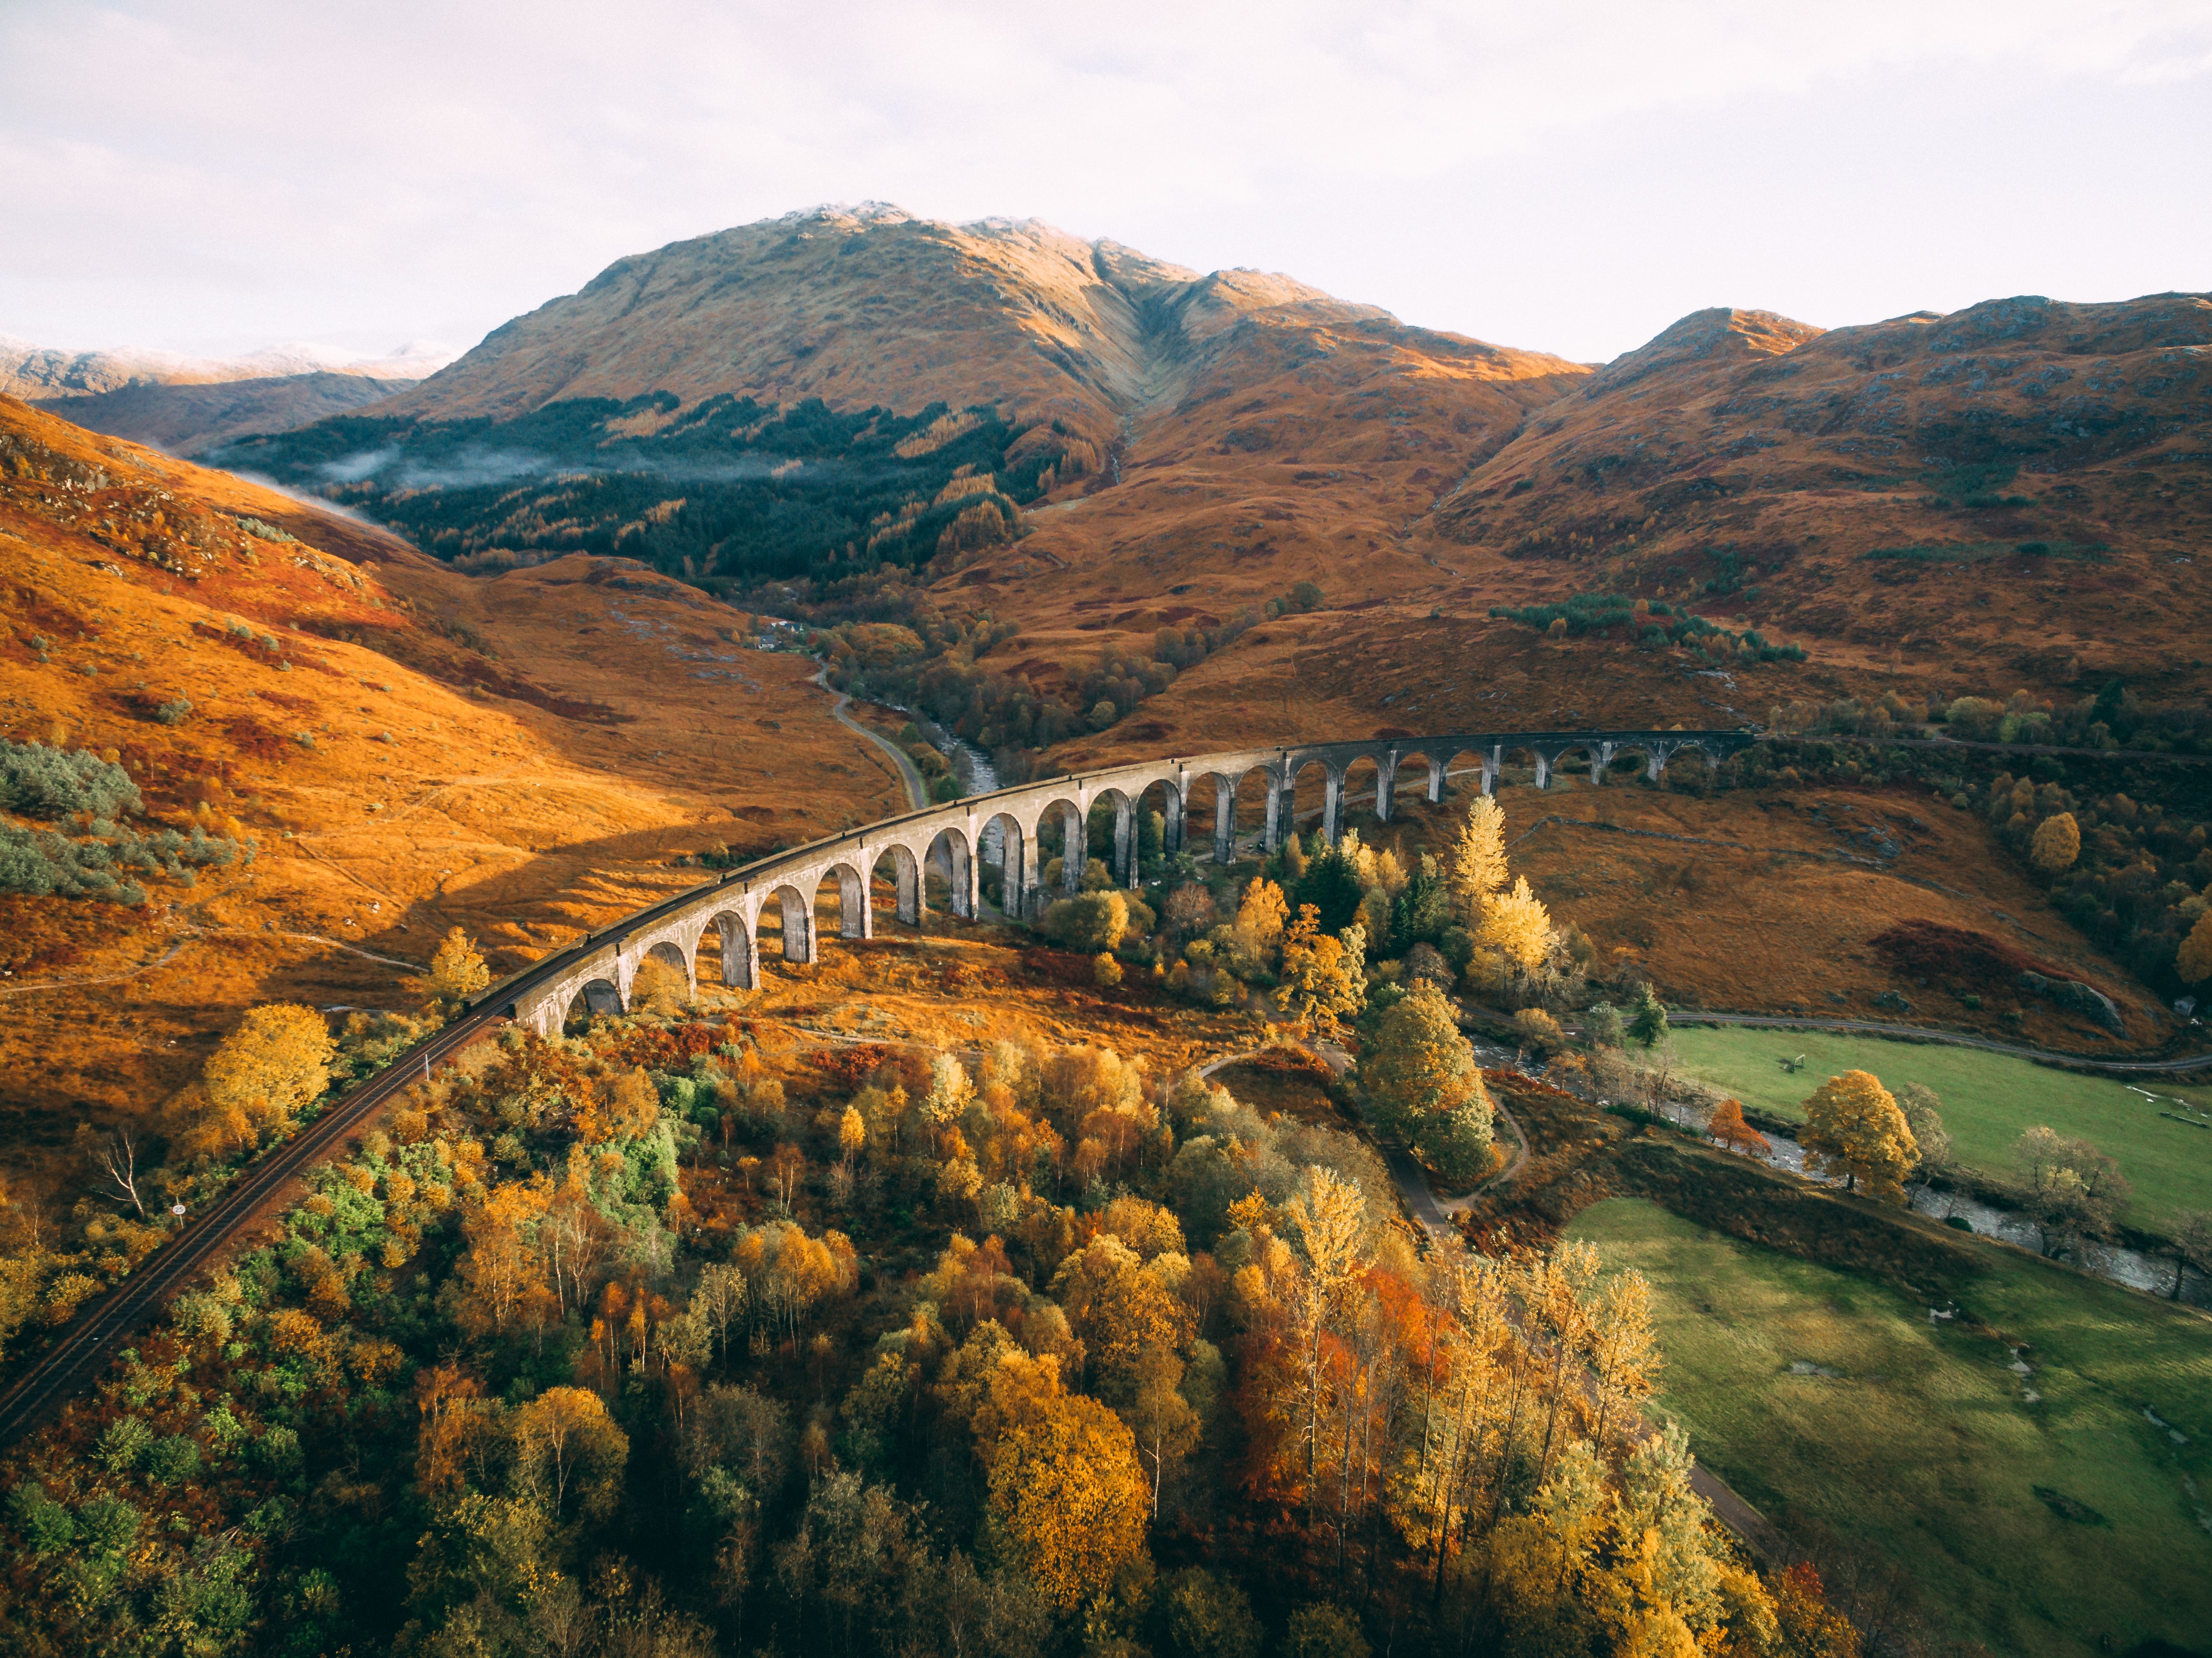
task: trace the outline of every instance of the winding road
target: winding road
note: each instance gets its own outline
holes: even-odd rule
[[[907,791],[909,811],[922,811],[931,804],[927,783],[910,757],[894,743],[853,719],[845,710],[854,699],[847,693],[835,692],[831,712],[834,720],[878,748],[893,762]],[[814,682],[828,689],[822,674],[817,674]]]

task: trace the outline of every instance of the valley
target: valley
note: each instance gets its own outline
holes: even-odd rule
[[[786,216],[623,258],[453,361],[192,366],[6,347],[0,451],[0,1379],[6,1401],[0,1645],[62,1652],[1198,1654],[1434,1652],[2185,1658],[2204,1625],[2212,1142],[2197,1073],[2099,1071],[2212,1059],[2212,727],[2202,635],[2212,299],[2008,300],[1826,331],[1760,310],[1702,310],[1603,366],[1422,328],[1279,274],[1191,270],[1031,221],[945,224],[876,204]],[[2058,1063],[1824,1027],[1976,1037]],[[1235,754],[1224,856],[1208,757]],[[2096,1275],[2124,1248],[2157,1294]]]

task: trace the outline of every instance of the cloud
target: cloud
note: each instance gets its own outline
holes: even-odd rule
[[[1368,191],[1405,200],[1434,191],[1434,214],[1480,208],[1492,185],[1598,134],[1623,136],[1610,166],[1637,174],[1644,133],[1656,137],[1796,100],[1855,108],[1868,125],[1913,118],[1901,88],[1985,98],[1993,88],[2037,93],[2014,115],[2025,136],[2066,88],[2200,88],[2212,64],[2212,7],[2203,1],[1875,0],[1820,8],[1731,0],[1466,3],[1118,4],[1109,18],[1048,8],[921,1],[801,6],[635,0],[619,7],[399,0],[370,9],[284,5],[268,0],[20,0],[0,15],[0,59],[11,66],[0,138],[0,328],[63,343],[242,343],[357,330],[364,350],[408,335],[479,331],[581,282],[618,255],[820,201],[887,198],[932,216],[1041,216],[1080,234],[1139,238],[1220,216],[1282,227],[1267,243],[1304,275],[1329,262],[1333,203]],[[1571,200],[1528,226],[1540,245],[1573,225]],[[1480,329],[1474,315],[1419,319]]]

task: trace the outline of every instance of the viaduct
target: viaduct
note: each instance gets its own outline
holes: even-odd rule
[[[873,937],[871,882],[888,865],[899,920],[917,926],[922,920],[927,871],[943,873],[956,916],[977,914],[986,833],[997,829],[1007,914],[1034,920],[1045,906],[1042,831],[1056,820],[1066,845],[1082,846],[1091,811],[1103,803],[1115,812],[1113,871],[1117,881],[1138,884],[1137,812],[1160,810],[1168,853],[1187,849],[1193,798],[1211,786],[1213,859],[1231,862],[1239,794],[1256,785],[1266,810],[1262,847],[1272,853],[1289,830],[1298,780],[1316,767],[1323,774],[1322,829],[1332,845],[1339,839],[1354,772],[1364,788],[1371,770],[1376,817],[1388,823],[1407,767],[1431,803],[1443,801],[1447,773],[1480,769],[1481,793],[1490,794],[1508,760],[1532,760],[1539,789],[1566,755],[1584,756],[1594,782],[1601,783],[1617,760],[1635,755],[1654,780],[1676,752],[1694,748],[1713,766],[1759,739],[1748,732],[1677,731],[1477,733],[1316,744],[1162,759],[1020,786],[896,817],[769,856],[626,919],[498,987],[481,1003],[545,1035],[556,1034],[578,997],[596,1011],[627,1009],[635,972],[650,957],[680,972],[695,989],[711,938],[724,984],[750,989],[757,981],[760,922],[774,905],[785,959],[810,964],[818,958],[815,895],[834,878],[839,930],[848,939]],[[1060,890],[1076,891],[1084,859],[1064,861]]]
[[[1083,845],[1091,809],[1103,803],[1114,810],[1115,876],[1136,884],[1136,813],[1156,792],[1163,799],[1168,849],[1182,850],[1193,797],[1212,785],[1215,859],[1231,859],[1238,793],[1255,779],[1265,804],[1264,847],[1273,851],[1289,829],[1298,780],[1316,765],[1324,774],[1323,829],[1335,841],[1353,772],[1372,770],[1376,816],[1389,819],[1401,768],[1417,761],[1428,800],[1442,801],[1447,772],[1480,769],[1486,794],[1509,759],[1528,756],[1540,787],[1566,754],[1583,754],[1599,783],[1616,758],[1638,754],[1654,779],[1677,750],[1694,747],[1713,765],[1759,739],[1739,731],[1492,733],[1310,745],[1160,760],[1035,783],[895,817],[772,855],[631,915],[492,986],[457,1017],[339,1099],[289,1140],[259,1159],[142,1269],[85,1309],[0,1399],[0,1448],[92,1383],[111,1355],[303,1170],[325,1158],[412,1083],[510,1018],[552,1035],[580,995],[596,1011],[627,1008],[633,976],[647,956],[681,969],[696,987],[702,950],[711,934],[720,946],[723,981],[749,987],[756,981],[758,923],[771,903],[778,908],[786,959],[815,961],[814,896],[834,875],[844,937],[871,936],[870,880],[887,859],[896,878],[898,915],[911,924],[921,921],[926,870],[945,872],[956,914],[972,916],[979,907],[979,856],[987,830],[998,826],[1009,913],[1034,918],[1047,900],[1039,876],[1042,828],[1057,817]],[[1082,859],[1066,865],[1064,889],[1078,886]]]

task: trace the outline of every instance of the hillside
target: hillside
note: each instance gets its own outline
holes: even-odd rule
[[[2196,565],[2212,521],[2212,296],[2171,294],[2106,306],[2015,299],[1824,332],[1765,313],[1699,312],[1592,376],[1474,471],[1425,525],[1469,562],[1465,599],[1487,598],[1510,586],[1546,595],[1604,590],[1686,600],[1718,617],[1748,610],[1840,671],[1900,677],[1907,685],[2031,687],[2047,695],[2118,674],[2156,695],[2201,695],[2212,682],[2193,641],[2206,622],[2208,571]]]
[[[747,618],[634,563],[576,557],[485,582],[459,576],[379,532],[0,398],[0,739],[62,748],[120,765],[144,805],[102,824],[20,816],[46,865],[113,869],[144,836],[195,832],[222,845],[179,873],[146,871],[141,902],[0,894],[0,991],[15,1055],[0,1090],[9,1160],[35,1164],[87,1114],[100,1121],[145,1112],[186,1078],[245,1006],[275,999],[397,1009],[413,1005],[403,986],[447,926],[466,926],[500,970],[697,876],[669,861],[716,844],[757,847],[896,809],[904,799],[886,762],[833,722],[805,659],[739,648]]]

